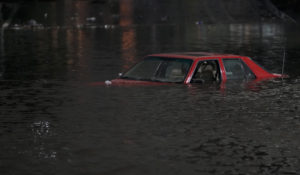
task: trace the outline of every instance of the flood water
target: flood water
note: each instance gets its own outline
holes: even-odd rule
[[[204,2],[209,6],[208,2],[192,0],[188,3],[181,1],[135,1],[131,0],[111,1],[75,1],[67,0],[59,2],[38,2],[26,3],[21,6],[12,26],[5,30],[4,41],[1,51],[0,70],[0,174],[89,174],[93,175],[142,174],[300,174],[300,59],[300,31],[297,25],[286,23],[275,19],[261,20],[262,16],[249,14],[240,19],[238,12],[225,16],[217,13],[221,7],[208,9],[203,7]],[[116,78],[118,73],[124,71],[148,54],[165,52],[202,51],[239,54],[249,56],[272,72],[282,73],[284,47],[286,51],[284,71],[291,78],[255,84],[255,88],[249,88],[243,84],[227,84],[225,89],[208,86],[190,86],[182,85],[123,87],[89,86],[90,82],[98,82]]]

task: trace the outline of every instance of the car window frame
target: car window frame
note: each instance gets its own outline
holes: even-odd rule
[[[223,80],[222,70],[219,58],[213,58],[211,59],[203,59],[197,60],[195,64],[196,64],[194,69],[191,75],[189,83],[192,84],[196,84],[198,83],[194,83],[192,82],[198,68],[199,68],[199,64],[202,62],[209,61],[216,61],[217,65],[217,70],[218,68],[217,73],[219,74],[220,80],[216,81],[218,83],[222,82]]]

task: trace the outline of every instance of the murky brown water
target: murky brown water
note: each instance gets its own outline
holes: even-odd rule
[[[207,1],[185,3],[179,0],[175,2],[141,1],[127,1],[95,3],[88,1],[67,1],[61,2],[42,2],[23,5],[14,23],[18,24],[6,30],[0,65],[1,74],[0,81],[0,174],[168,174],[300,174],[300,167],[300,109],[299,58],[300,54],[299,31],[295,26],[286,25],[274,20],[259,22],[255,18],[246,23],[247,15],[240,21],[236,19],[238,12],[233,12],[227,17],[221,14],[214,15],[200,7],[206,2],[206,7],[211,5]],[[147,54],[162,52],[195,51],[221,52],[248,55],[272,72],[281,72],[282,66],[283,47],[286,47],[285,73],[289,74],[291,78],[283,81],[279,80],[258,84],[255,89],[250,89],[241,84],[227,84],[225,90],[215,87],[178,85],[147,87],[120,87],[88,86],[88,83],[115,78],[119,72],[124,71]],[[26,21],[34,18],[39,25],[28,26]],[[31,7],[33,13],[28,13]]]

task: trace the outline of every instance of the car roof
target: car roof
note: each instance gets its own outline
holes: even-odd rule
[[[150,56],[166,57],[173,58],[179,58],[196,59],[206,57],[243,57],[239,55],[227,54],[216,53],[204,52],[180,52],[176,53],[163,53],[147,55]]]

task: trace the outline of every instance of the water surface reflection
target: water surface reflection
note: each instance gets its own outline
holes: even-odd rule
[[[36,10],[14,20],[19,26],[13,26],[5,31],[3,50],[0,60],[0,68],[2,75],[0,79],[0,141],[1,147],[0,174],[237,174],[296,174],[300,173],[299,142],[300,123],[299,108],[300,95],[299,76],[299,43],[297,37],[300,31],[275,21],[261,22],[240,22],[235,20],[236,12],[227,13],[222,19],[233,18],[226,23],[216,22],[217,16],[209,16],[210,11],[198,10],[201,5],[209,7],[208,1],[193,1],[189,3],[148,1],[106,1],[102,3],[91,3],[92,1],[66,1],[57,2],[36,2],[41,11]],[[286,73],[292,75],[290,79],[259,83],[251,88],[245,84],[227,84],[225,89],[218,86],[188,86],[184,85],[124,87],[86,86],[91,82],[115,78],[118,72],[125,70],[147,54],[161,52],[202,51],[221,52],[248,55],[271,71],[280,73],[282,62],[282,47],[286,47]],[[36,28],[25,23],[34,16],[44,27]],[[231,5],[224,3],[216,8],[222,11]]]

